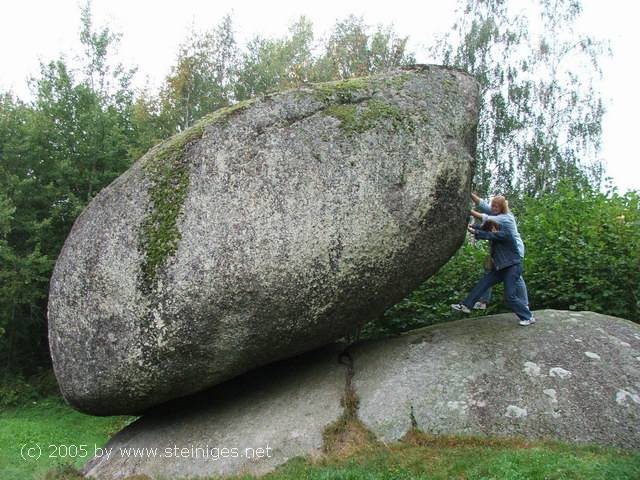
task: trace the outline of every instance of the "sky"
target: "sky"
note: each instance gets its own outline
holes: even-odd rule
[[[202,30],[216,26],[226,13],[232,14],[236,37],[241,45],[257,34],[266,37],[282,36],[293,21],[303,14],[312,21],[317,36],[327,35],[335,22],[351,14],[362,16],[368,25],[391,24],[399,35],[409,36],[409,50],[415,52],[417,63],[433,63],[426,49],[436,36],[449,30],[455,19],[455,0],[375,2],[371,0],[326,0],[314,2],[291,1],[201,0],[184,0],[160,3],[156,0],[92,0],[93,23],[98,27],[108,25],[112,31],[123,34],[118,49],[118,58],[126,65],[139,67],[133,84],[140,87],[148,83],[152,90],[158,87],[175,61],[178,47],[192,28]],[[640,190],[640,160],[635,140],[638,128],[633,122],[640,111],[640,100],[635,83],[639,77],[636,47],[640,44],[640,3],[633,0],[582,0],[583,10],[578,30],[597,38],[610,41],[614,56],[602,60],[603,76],[600,87],[607,110],[603,122],[602,146],[600,154],[606,164],[606,173],[621,192],[631,189]],[[82,51],[79,41],[81,0],[18,0],[4,3],[0,20],[0,91],[10,90],[24,100],[30,97],[25,79],[39,73],[39,61],[46,62],[64,55],[71,60]],[[527,5],[526,0],[512,0],[514,4]]]

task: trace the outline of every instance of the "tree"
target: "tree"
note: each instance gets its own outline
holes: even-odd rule
[[[6,240],[7,235],[11,228],[11,221],[15,210],[15,206],[4,192],[6,191],[6,185],[3,185],[4,189],[0,190],[0,264],[2,267],[0,270],[0,299],[6,302],[12,299],[16,283],[15,269],[7,267],[14,262],[15,254],[13,250]],[[0,310],[0,340],[6,331],[6,327],[11,321],[10,315],[14,308],[13,304],[10,309],[5,308]],[[5,173],[0,171],[1,174]]]
[[[35,100],[28,105],[5,94],[0,99],[0,276],[2,283],[0,290],[0,327],[8,332],[0,340],[0,367],[32,372],[36,366],[48,363],[46,312],[48,283],[54,263],[77,216],[97,192],[126,170],[132,162],[128,154],[136,143],[132,124],[133,96],[129,83],[133,70],[109,67],[109,52],[119,37],[102,28],[99,34],[93,30],[88,4],[82,10],[81,39],[86,48],[86,56],[78,74],[74,72],[63,58],[41,65],[40,75],[30,81]]]
[[[475,186],[481,192],[498,191],[511,195],[518,193],[536,195],[555,190],[558,182],[565,178],[596,185],[602,181],[602,165],[598,157],[603,109],[601,98],[594,87],[594,80],[600,76],[599,57],[608,52],[607,45],[590,37],[577,37],[573,26],[581,11],[580,0],[541,0],[529,3],[529,11],[539,15],[526,17],[511,10],[512,4],[504,0],[461,0],[458,10],[459,18],[453,28],[453,36],[446,35],[433,50],[443,63],[463,69],[475,75],[481,85],[481,103]]]
[[[180,46],[177,60],[166,79],[160,95],[162,103],[162,113],[174,127],[176,132],[186,129],[201,117],[221,107],[229,105],[233,98],[233,88],[238,59],[238,49],[233,34],[231,17],[227,14],[215,29],[202,33],[192,31],[189,39]]]
[[[536,74],[530,79],[533,83],[532,94],[533,102],[545,108],[533,109],[530,117],[535,134],[529,133],[524,144],[523,154],[525,161],[519,185],[521,190],[529,194],[555,190],[564,177],[600,186],[603,173],[603,165],[597,156],[600,148],[602,118],[605,111],[602,99],[594,85],[594,77],[599,78],[602,72],[599,63],[599,56],[610,53],[607,45],[588,36],[579,37],[575,34],[574,25],[582,10],[580,2],[575,0],[541,0],[541,17],[544,34],[537,37],[530,56],[530,70]]]
[[[39,244],[28,244],[23,237],[21,242],[12,241],[18,215],[18,206],[22,207],[22,200],[32,194],[34,183],[31,176],[32,170],[23,163],[24,153],[28,148],[24,141],[24,127],[29,118],[29,108],[23,103],[14,99],[11,95],[5,94],[0,97],[0,371],[33,365],[33,347],[37,345],[37,351],[47,350],[41,343],[42,336],[37,334],[39,328],[42,324],[42,317],[38,315],[38,309],[46,295],[46,286],[52,262],[41,253]],[[27,221],[32,221],[32,217],[27,216]]]
[[[288,35],[280,39],[265,39],[257,36],[248,44],[247,50],[242,56],[238,73],[238,80],[235,87],[235,93],[236,99],[241,100],[254,96],[293,87],[309,80],[312,74],[315,60],[312,53],[312,46],[314,37],[312,23],[302,16],[290,26]]]
[[[378,26],[373,33],[360,17],[350,16],[345,19],[337,22],[327,40],[319,45],[320,55],[314,55],[314,35],[312,25],[305,17],[301,17],[290,26],[288,35],[279,39],[265,39],[257,36],[250,42],[242,58],[236,89],[236,99],[240,100],[253,96],[294,87],[308,81],[319,82],[369,75],[383,70],[416,62],[413,55],[406,50],[408,37],[398,37],[391,27]]]
[[[149,91],[148,87],[138,92],[133,104],[131,119],[134,130],[134,142],[130,147],[128,154],[132,160],[136,160],[146,153],[149,149],[163,140],[171,136],[175,131],[176,127],[170,115],[163,111],[162,101],[159,95],[155,95]]]
[[[110,68],[108,64],[108,54],[109,48],[120,40],[121,35],[111,32],[107,26],[96,32],[93,27],[91,8],[92,2],[88,0],[81,8],[81,25],[80,40],[85,49],[84,64],[84,72],[90,88],[97,93],[104,96],[109,88],[109,74]]]
[[[366,76],[382,70],[409,64],[416,63],[413,54],[406,51],[408,37],[398,37],[394,32],[392,27],[378,26],[373,34],[369,34],[370,28],[365,23],[362,17],[351,15],[345,19],[336,23],[325,47],[325,53],[319,58],[315,70],[315,80],[320,81],[344,79],[356,76]]]

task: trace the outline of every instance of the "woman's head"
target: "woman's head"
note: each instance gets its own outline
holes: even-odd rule
[[[499,224],[491,220],[486,220],[481,226],[481,230],[492,232],[498,231],[500,229]]]
[[[491,201],[491,210],[493,215],[504,214],[508,213],[509,211],[508,203],[504,196],[494,196]]]

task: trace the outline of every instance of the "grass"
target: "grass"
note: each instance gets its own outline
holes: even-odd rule
[[[110,437],[136,417],[98,417],[80,413],[68,406],[60,396],[52,396],[25,405],[0,411],[0,480],[11,480],[44,479],[47,472],[53,468],[67,464],[79,467],[93,457],[94,448],[103,446]],[[42,453],[38,460],[24,460],[21,456],[21,446],[34,447],[39,444]],[[75,450],[81,445],[86,445],[87,455]]]
[[[478,480],[534,480],[538,479],[559,480],[569,479],[634,480],[640,478],[640,453],[595,446],[575,446],[562,443],[488,439],[469,437],[440,437],[430,440],[426,434],[426,441],[416,441],[417,433],[410,439],[385,446],[367,446],[345,457],[330,455],[317,460],[296,457],[263,477],[248,476],[208,477],[209,480],[254,480],[258,478],[265,480],[421,480],[459,479]],[[70,469],[63,473],[50,475],[49,480],[75,480],[80,478]],[[151,480],[143,476],[131,476],[125,480]]]
[[[415,430],[408,433],[401,441],[386,445],[366,443],[362,448],[347,455],[330,455],[315,461],[298,458],[293,459],[270,474],[263,476],[263,480],[292,480],[296,479],[323,480],[331,479],[340,480],[460,479],[479,480],[498,479],[502,480],[547,479],[553,480],[568,479],[640,479],[640,452],[589,445],[578,446],[559,442],[539,442],[520,439],[508,439],[454,436],[433,436]],[[246,476],[226,477],[236,480],[250,480],[258,477]]]
[[[358,399],[351,387],[349,373],[342,403],[344,413],[339,420],[327,426],[324,433],[324,455],[320,457],[295,457],[263,477],[248,476],[208,477],[212,479],[249,480],[260,478],[267,480],[375,480],[430,479],[508,480],[541,479],[558,480],[571,479],[634,480],[640,478],[640,450],[628,450],[601,446],[525,439],[471,436],[435,436],[412,428],[400,441],[387,444],[375,439],[357,417]],[[0,412],[0,480],[81,480],[78,468],[91,458],[94,446],[102,447],[110,437],[136,417],[96,417],[80,413],[70,408],[59,396],[49,398]],[[58,447],[58,458],[53,458],[51,445],[88,445],[88,456],[65,457]],[[26,443],[42,445],[43,453],[39,460],[27,461],[20,458],[20,446]],[[127,477],[127,480],[151,480],[144,475]]]
[[[247,480],[259,478],[266,480],[338,480],[467,479],[471,480],[506,479],[520,480],[539,479],[559,480],[570,479],[634,480],[640,478],[640,451],[592,445],[578,445],[561,442],[527,440],[520,438],[457,436],[434,436],[415,429],[408,432],[400,441],[387,444],[372,438],[362,423],[351,414],[357,407],[351,395],[344,395],[345,416],[325,430],[325,455],[318,458],[295,457],[264,477],[251,476],[208,477],[212,479]],[[78,413],[54,397],[31,405],[0,412],[0,476],[1,480],[81,480],[76,470],[89,459],[48,458],[46,452],[39,461],[25,461],[20,458],[19,446],[29,441],[42,444],[75,445],[103,446],[110,436],[135,417],[95,417]],[[131,476],[126,480],[151,480],[145,476]]]

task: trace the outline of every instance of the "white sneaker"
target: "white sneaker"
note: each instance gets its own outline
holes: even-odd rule
[[[531,325],[535,323],[536,321],[535,317],[532,314],[532,316],[530,319],[526,320],[520,320],[519,323],[520,325],[525,326]]]
[[[463,304],[452,304],[450,305],[452,309],[457,311],[461,311],[468,314],[469,313],[471,313],[471,311],[468,307]]]
[[[487,304],[482,302],[476,302],[473,307],[473,309],[480,310],[486,310],[487,308]]]

